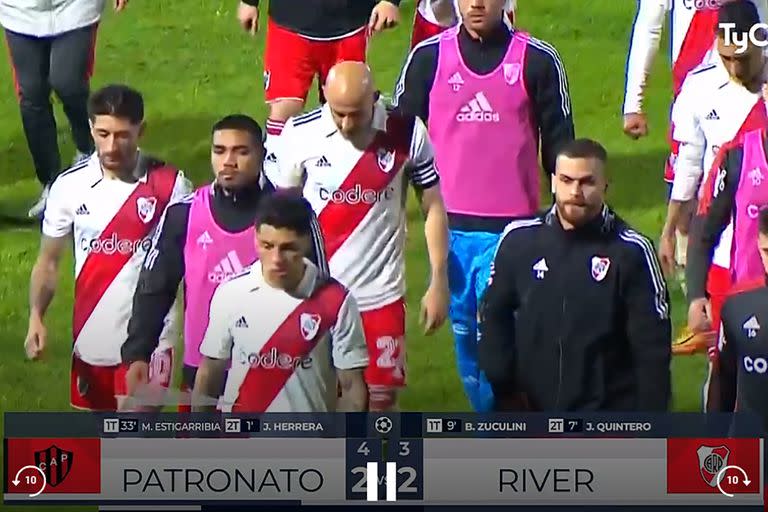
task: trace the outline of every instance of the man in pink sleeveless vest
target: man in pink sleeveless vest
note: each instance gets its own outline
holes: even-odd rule
[[[768,163],[766,159],[766,132],[764,128],[746,133],[741,139],[725,146],[721,149],[712,172],[717,172],[714,188],[714,197],[706,210],[702,212],[700,232],[694,231],[695,237],[689,253],[689,297],[692,311],[713,310],[706,295],[706,280],[709,263],[722,234],[731,224],[733,231],[730,265],[731,282],[735,285],[761,278],[764,272],[757,243],[760,210],[768,204]],[[710,352],[711,366],[710,377],[706,391],[708,399],[715,401],[719,395],[718,390],[717,351],[715,346]],[[720,321],[719,314],[710,316],[709,321],[716,329]],[[718,409],[718,404],[708,401],[710,408]],[[689,322],[695,322],[689,313]]]
[[[199,347],[207,326],[210,301],[216,286],[242,271],[258,258],[254,244],[254,223],[257,205],[264,192],[261,177],[264,154],[262,130],[256,121],[245,115],[231,115],[220,120],[213,126],[211,161],[216,178],[213,184],[206,185],[169,208],[145,262],[134,299],[134,311],[128,327],[128,339],[122,349],[123,362],[128,364],[129,393],[136,393],[138,385],[144,382],[147,370],[147,356],[153,350],[165,316],[171,308],[180,283],[185,282],[184,335],[185,343],[182,388],[186,392],[192,389],[196,369],[200,361]],[[189,410],[187,404],[179,410]]]
[[[478,411],[489,411],[493,404],[492,391],[477,365],[477,306],[489,276],[491,259],[501,232],[512,219],[534,215],[540,207],[540,168],[538,157],[540,149],[545,172],[552,175],[558,148],[575,137],[566,74],[556,50],[548,44],[504,24],[504,0],[458,0],[463,23],[419,44],[409,55],[393,96],[393,105],[407,114],[416,115],[428,122],[429,134],[433,144],[451,230],[449,269],[451,296],[450,314],[454,330],[459,371],[472,407]]]

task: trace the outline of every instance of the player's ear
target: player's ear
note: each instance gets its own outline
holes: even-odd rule
[[[146,126],[146,121],[144,120],[143,119],[140,125],[139,124],[139,129],[138,133],[139,137],[142,137],[144,134]]]

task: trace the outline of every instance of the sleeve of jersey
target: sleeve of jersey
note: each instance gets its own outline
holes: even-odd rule
[[[273,137],[271,142],[275,161],[264,166],[264,170],[270,183],[276,188],[290,188],[301,187],[303,183],[305,170],[303,162],[296,158],[298,153],[297,148],[301,147],[302,141],[296,140],[296,128],[294,127],[291,118],[285,124],[279,137]]]
[[[666,14],[668,0],[639,0],[633,24],[625,71],[625,94],[622,114],[639,113],[643,111],[643,105],[645,86],[655,57],[658,52]]]
[[[724,157],[716,159],[722,164],[710,171],[714,179],[711,203],[705,212],[697,214],[700,220],[698,228],[689,237],[689,245],[686,275],[688,286],[688,297],[689,301],[707,296],[706,291],[707,278],[711,260],[722,233],[730,222],[732,214],[736,191],[740,177],[740,170],[743,152],[738,148],[728,149]]]
[[[121,350],[123,362],[129,362],[139,360],[149,361],[152,353],[157,347],[161,339],[167,339],[173,335],[172,330],[177,327],[168,316],[174,314],[172,309],[178,293],[178,288],[185,272],[183,251],[186,235],[189,203],[177,203],[167,208],[157,230],[153,244],[145,259],[134,294],[132,314],[128,324],[128,336]]]
[[[433,148],[424,123],[420,118],[415,117],[410,152],[410,159],[409,178],[412,185],[417,188],[422,190],[430,188],[438,184],[439,176],[435,164]]]
[[[52,184],[46,204],[42,225],[42,234],[47,237],[56,238],[62,237],[71,233],[74,220],[74,213],[71,208],[70,202],[71,194],[67,189],[60,178]]]
[[[492,263],[488,286],[481,301],[480,312],[480,342],[478,346],[478,363],[497,393],[500,388],[508,393],[516,391],[515,365],[516,361],[515,354],[516,311],[519,305],[515,281],[515,243],[520,243],[520,239],[515,242],[509,234],[504,234],[501,240]]]
[[[671,347],[670,343],[671,335],[670,307],[668,290],[653,245],[645,236],[627,230],[620,237],[632,247],[632,257],[628,264],[623,301],[625,305],[627,334],[634,363],[634,374],[636,385],[638,411],[666,411],[670,403],[671,393]]]
[[[368,351],[363,330],[361,316],[357,305],[352,295],[348,294],[340,309],[337,320],[331,331],[333,365],[340,370],[347,370],[367,367],[369,360]]]
[[[696,109],[697,93],[696,84],[691,82],[689,77],[684,83],[681,91],[673,106],[672,113],[672,121],[674,125],[673,139],[680,143],[678,156],[674,164],[675,177],[671,195],[672,200],[685,201],[694,198],[702,179],[704,155],[706,148],[706,139],[700,125]]]
[[[209,323],[200,347],[200,354],[212,359],[225,360],[230,359],[233,345],[233,339],[230,327],[230,320],[228,310],[233,303],[233,297],[226,295],[229,288],[225,285],[221,285],[216,290],[211,301],[209,317]]]
[[[169,204],[173,204],[188,196],[192,192],[194,188],[190,180],[188,179],[183,171],[179,170],[177,176],[172,193]]]
[[[524,74],[527,88],[531,91],[533,110],[541,141],[541,160],[544,171],[550,175],[554,174],[557,155],[561,147],[574,139],[575,132],[567,74],[562,61],[556,49],[546,42],[532,38],[527,51]]]
[[[429,96],[436,73],[438,56],[438,42],[428,39],[417,45],[408,55],[396,83],[392,97],[391,106],[408,115],[414,115],[427,122],[429,115]]]

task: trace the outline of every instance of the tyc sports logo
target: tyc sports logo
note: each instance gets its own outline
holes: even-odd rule
[[[119,239],[115,232],[109,238],[94,238],[90,239],[84,238],[79,241],[80,249],[88,253],[111,255],[117,254],[124,255],[131,255],[137,253],[144,253],[150,249],[152,242],[150,238],[146,238],[135,240]]]
[[[732,22],[729,23],[720,23],[719,28],[723,34],[723,41],[726,46],[736,46],[735,54],[743,54],[749,48],[750,44],[756,47],[763,48],[768,46],[768,24],[764,23],[758,23],[753,25],[748,32],[735,32],[736,24]]]

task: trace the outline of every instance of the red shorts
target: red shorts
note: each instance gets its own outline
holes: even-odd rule
[[[365,373],[365,380],[369,386],[394,387],[404,387],[406,383],[405,348],[406,305],[403,298],[378,309],[361,312],[362,322],[367,343],[370,361]]]
[[[437,24],[432,23],[426,19],[416,10],[414,17],[411,41],[411,49],[421,42],[429,38],[442,32],[445,28]]]
[[[118,407],[117,397],[127,395],[126,376],[128,365],[96,366],[86,363],[73,354],[70,380],[71,406],[78,409],[94,411],[116,411]],[[173,364],[173,348],[155,352],[150,363],[150,379],[168,389],[171,379]]]
[[[319,85],[324,82],[331,67],[342,61],[366,61],[369,34],[366,27],[341,39],[327,40],[311,40],[274,23],[270,18],[267,25],[265,48],[264,77],[265,98],[268,103],[284,99],[305,101],[315,76],[319,76]]]

